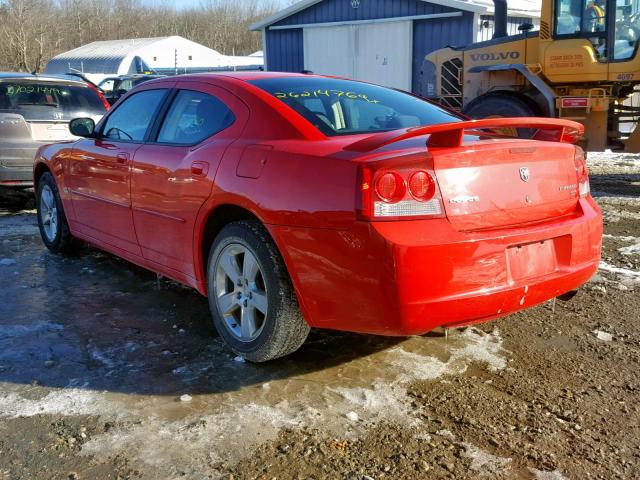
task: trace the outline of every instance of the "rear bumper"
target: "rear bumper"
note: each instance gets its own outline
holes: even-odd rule
[[[37,143],[25,145],[17,145],[5,144],[0,146],[0,186],[33,186],[33,168],[34,160],[37,150],[43,144]]]
[[[306,318],[312,326],[388,335],[422,334],[439,326],[454,326],[498,318],[535,305],[577,288],[588,280],[597,270],[601,249],[602,223],[599,209],[592,198],[581,200],[576,215],[539,225],[471,233],[455,231],[446,219],[391,222],[358,223],[351,232],[273,227],[273,233],[286,259]],[[528,251],[526,258],[514,256]]]

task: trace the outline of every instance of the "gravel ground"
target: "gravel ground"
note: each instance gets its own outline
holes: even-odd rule
[[[266,365],[251,365],[227,352],[210,325],[206,301],[192,291],[89,247],[73,258],[50,255],[39,241],[30,193],[0,195],[0,432],[0,479],[251,479],[334,479],[496,478],[537,480],[640,478],[640,384],[637,374],[640,364],[640,156],[603,154],[589,156],[593,190],[605,216],[604,252],[599,274],[570,302],[544,305],[474,328],[431,333],[423,337],[396,339],[317,331],[295,355]]]

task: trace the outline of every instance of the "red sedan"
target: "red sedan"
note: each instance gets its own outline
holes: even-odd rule
[[[215,327],[234,352],[252,361],[267,361],[299,349],[311,327],[390,335],[420,335],[439,326],[457,326],[501,317],[575,290],[596,272],[601,250],[601,214],[590,194],[584,153],[574,144],[583,133],[582,125],[564,120],[529,118],[469,121],[409,94],[365,83],[311,75],[255,72],[170,77],[147,82],[127,94],[96,126],[91,119],[75,119],[69,126],[79,141],[40,148],[33,175],[37,186],[39,224],[44,244],[54,252],[69,252],[79,239],[190,286],[208,297]],[[507,128],[529,135],[529,139],[505,138]]]

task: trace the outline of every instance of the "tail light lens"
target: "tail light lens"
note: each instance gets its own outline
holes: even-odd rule
[[[97,94],[104,106],[107,111],[110,110],[111,106],[103,94],[98,88],[91,84],[88,84],[89,88],[90,88]]]
[[[590,186],[585,156],[583,149],[577,146],[576,147],[574,158],[574,162],[576,170],[578,184],[579,196],[582,197],[586,197],[590,192]]]
[[[401,166],[391,165],[381,166],[365,164],[361,165],[358,210],[359,217],[368,220],[414,219],[422,217],[431,218],[441,218],[445,216],[441,197],[434,172],[430,169],[422,166],[426,163],[423,156],[419,164],[411,166]]]
[[[406,184],[402,176],[397,173],[392,171],[383,173],[377,177],[375,184],[375,191],[379,198],[388,203],[393,203],[401,200],[406,195]]]
[[[432,176],[427,172],[422,169],[411,174],[409,178],[409,191],[414,199],[421,201],[427,201],[432,199],[435,194],[435,182]]]

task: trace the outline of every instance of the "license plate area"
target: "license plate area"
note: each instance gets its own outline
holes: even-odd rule
[[[556,242],[552,239],[532,243],[510,247],[507,250],[507,258],[511,280],[516,281],[544,276],[554,273],[558,270],[558,259],[556,253]]]

